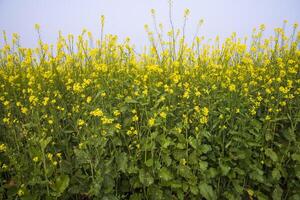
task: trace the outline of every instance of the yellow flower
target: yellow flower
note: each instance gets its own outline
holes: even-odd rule
[[[46,106],[48,104],[49,98],[50,97],[44,97],[43,105]]]
[[[265,90],[268,95],[269,93],[270,95],[271,91],[269,88],[265,88],[267,89]]]
[[[17,193],[19,197],[20,196],[23,196],[24,194],[24,190],[23,189],[19,189]]]
[[[176,84],[180,81],[180,77],[181,78],[179,74],[173,74],[172,79],[172,81]]]
[[[53,124],[53,120],[51,119],[49,119],[48,122],[50,125]]]
[[[138,119],[139,119],[137,115],[134,115],[132,118],[133,123],[134,122],[138,121]]]
[[[6,164],[3,164],[1,168],[5,171],[9,168],[8,167]]]
[[[252,115],[255,115],[256,113],[256,111],[253,107],[250,111],[251,116]]]
[[[184,158],[180,160],[180,164],[185,165],[186,165],[187,161],[186,163],[186,158],[185,160]]]
[[[56,156],[61,159],[62,157],[61,156],[62,154],[61,153],[57,153]]]
[[[121,128],[121,124],[117,123],[115,126],[115,128],[120,130]]]
[[[79,149],[83,149],[84,148],[84,144],[82,142],[80,143],[79,143],[78,147]]]
[[[33,161],[34,162],[38,162],[39,158],[36,156],[32,159]]]
[[[105,97],[106,95],[105,91],[104,93],[103,91],[101,94],[102,97]]]
[[[148,121],[148,124],[151,128],[155,123],[155,119],[154,118],[150,118]]]
[[[279,86],[279,91],[285,94],[289,92],[289,89],[286,87],[281,86],[280,88]]]
[[[207,107],[203,107],[205,108],[202,108],[202,111],[204,116],[208,116],[209,111]]]
[[[92,97],[90,96],[88,96],[86,100],[88,104],[89,103],[92,101]]]
[[[83,126],[85,123],[85,121],[81,119],[80,118],[77,122],[78,127],[79,126]]]
[[[49,153],[48,152],[47,157],[49,160],[52,160],[53,156],[53,154]]]
[[[232,91],[230,92],[235,91],[236,91],[236,86],[234,84],[230,84],[229,87],[229,91]]]
[[[36,104],[38,100],[38,98],[33,95],[32,94],[29,98],[29,102],[33,104],[33,105],[37,105]]]
[[[0,152],[5,152],[7,148],[5,144],[1,144],[0,147]]]
[[[121,114],[119,110],[115,110],[113,113],[115,117],[116,115],[116,117],[119,116]]]
[[[9,104],[9,101],[4,101],[3,105],[6,106],[10,105]]]
[[[9,120],[10,122],[9,118],[6,117],[2,119],[3,123],[9,124]]]
[[[161,115],[159,116],[165,119],[166,119],[167,114],[164,112],[162,112],[158,115]]]
[[[148,94],[148,89],[145,89],[142,91],[143,95],[147,96]]]
[[[114,120],[106,117],[102,117],[101,120],[103,124],[111,124],[113,121]]]
[[[95,110],[90,112],[90,115],[97,117],[99,117],[103,116],[103,111],[100,109],[99,108],[95,109]]]
[[[200,123],[203,124],[207,124],[208,120],[209,119],[205,116],[202,116],[200,119]]]
[[[80,83],[75,83],[73,86],[73,90],[75,93],[79,93],[83,91],[82,87],[81,87]]]
[[[285,101],[281,101],[279,104],[282,106],[286,106],[286,102]]]

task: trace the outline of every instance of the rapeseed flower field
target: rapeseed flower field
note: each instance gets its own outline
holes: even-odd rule
[[[151,45],[141,54],[136,52],[128,39],[124,42],[118,42],[117,36],[107,34],[100,40],[95,40],[90,32],[83,30],[76,40],[73,35],[59,36],[57,45],[48,45],[40,39],[38,48],[24,48],[19,45],[19,35],[14,35],[11,43],[4,34],[4,44],[0,52],[0,199],[187,199],[300,199],[300,52],[299,48],[300,36],[295,23],[292,35],[287,37],[283,29],[277,28],[273,37],[263,38],[264,24],[252,34],[251,42],[238,38],[234,33],[222,43],[218,38],[211,44],[204,43],[202,37],[196,37],[192,43],[185,42],[185,36],[178,37],[179,33],[173,30],[168,33],[169,39],[164,41],[158,32],[158,37],[146,27]]]

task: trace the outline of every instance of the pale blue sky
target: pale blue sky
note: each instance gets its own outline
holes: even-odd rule
[[[22,46],[29,47],[33,47],[36,43],[37,35],[34,29],[34,24],[38,22],[41,26],[43,41],[49,43],[55,43],[59,29],[66,35],[70,33],[78,35],[84,27],[86,28],[99,38],[100,32],[100,23],[99,19],[102,14],[106,16],[105,32],[118,35],[121,41],[126,37],[129,36],[138,49],[147,43],[147,38],[144,28],[144,24],[152,25],[152,20],[150,12],[151,7],[155,9],[157,13],[157,21],[164,24],[167,29],[169,26],[168,11],[168,0],[0,0],[0,31],[5,30],[9,34],[16,33],[20,34]],[[184,8],[189,8],[191,12],[187,28],[187,37],[193,38],[197,23],[202,18],[205,22],[199,33],[209,38],[213,38],[217,35],[224,37],[228,37],[234,30],[240,36],[250,35],[254,27],[258,27],[262,23],[266,24],[267,28],[266,35],[270,35],[275,27],[280,27],[285,19],[289,21],[289,25],[287,28],[291,29],[294,22],[300,23],[300,0],[173,0],[173,20],[177,26],[182,26]],[[0,42],[3,43],[2,36]]]

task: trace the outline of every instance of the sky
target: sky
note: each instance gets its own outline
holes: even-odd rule
[[[0,0],[0,31],[5,30],[7,34],[18,33],[21,38],[21,45],[24,47],[36,47],[38,37],[33,24],[40,24],[41,28],[42,41],[53,45],[57,39],[59,30],[65,35],[71,33],[78,36],[84,28],[93,33],[95,37],[100,38],[100,16],[105,15],[105,25],[104,32],[117,35],[122,42],[126,37],[130,37],[133,44],[140,48],[148,43],[147,36],[143,25],[148,24],[153,28],[153,22],[150,10],[155,8],[157,22],[163,24],[166,31],[170,28],[169,17],[169,5],[168,0]],[[239,37],[250,36],[253,29],[261,24],[266,24],[265,36],[273,35],[273,29],[277,27],[282,27],[283,20],[288,20],[287,30],[290,31],[294,23],[300,23],[300,0],[173,0],[173,21],[176,27],[182,27],[184,10],[188,8],[190,13],[186,27],[186,37],[189,39],[193,38],[196,31],[197,24],[200,19],[204,19],[204,23],[199,31],[199,35],[208,38],[214,38],[218,35],[222,38],[228,37],[232,32],[236,32]],[[0,38],[0,46],[4,45],[2,35]]]

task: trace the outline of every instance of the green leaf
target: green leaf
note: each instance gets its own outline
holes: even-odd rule
[[[53,137],[48,137],[44,139],[41,139],[40,141],[40,145],[43,152],[44,150],[49,143],[51,142],[52,138]]]
[[[148,159],[145,163],[146,166],[149,167],[153,166],[153,159]]]
[[[291,154],[293,155],[291,156],[294,161],[299,161],[300,163],[300,154],[294,153],[295,154]]]
[[[160,200],[164,199],[163,196],[163,191],[161,190],[159,186],[151,186],[149,187],[147,192],[150,197],[150,200]]]
[[[208,169],[207,173],[208,177],[213,178],[216,176],[217,176],[218,172],[216,169],[211,167],[211,168]]]
[[[272,159],[272,161],[277,162],[278,161],[278,157],[276,153],[270,148],[267,148],[265,151],[265,155]]]
[[[113,191],[115,184],[115,183],[114,179],[110,176],[109,175],[105,175],[104,178],[103,185],[104,193],[108,194],[113,192]]]
[[[299,200],[300,198],[300,194],[294,194],[294,195],[287,199],[290,200]]]
[[[171,144],[171,140],[168,138],[163,138],[161,141],[161,145],[163,149],[167,149],[170,144]]]
[[[201,184],[200,182],[199,188],[200,194],[207,200],[215,200],[216,198],[216,196],[213,190],[212,186],[211,186],[204,182],[202,182]]]
[[[139,170],[139,179],[142,184],[146,186],[151,186],[149,185],[153,184],[154,180],[150,173],[145,171],[146,170],[143,169]]]
[[[160,176],[158,177],[165,181],[168,181],[173,179],[173,176],[171,172],[165,167],[164,167],[160,169],[158,175]]]
[[[256,196],[258,200],[268,200],[269,199],[266,195],[259,191],[256,191]]]
[[[55,181],[55,185],[56,191],[57,192],[60,194],[61,194],[65,191],[69,184],[69,182],[70,180],[68,175],[61,175],[57,177]]]
[[[76,160],[77,160],[79,164],[84,163],[89,163],[89,156],[88,152],[87,152],[84,150],[79,149],[75,149],[74,152],[76,156]]]
[[[205,145],[201,145],[199,149],[200,149],[200,152],[204,154],[212,150],[212,149],[210,145],[203,144]]]
[[[197,142],[195,138],[191,136],[188,138],[189,145],[190,144],[195,150],[197,147]]]
[[[179,174],[183,177],[187,179],[191,179],[195,176],[194,175],[189,167],[184,165],[180,165],[178,168],[179,172]]]
[[[280,172],[278,168],[274,168],[272,171],[272,176],[275,180],[279,180],[281,177],[281,176]]]
[[[143,198],[142,194],[138,193],[135,193],[131,195],[129,199],[130,200],[142,200]]]
[[[283,191],[280,186],[277,186],[274,190],[272,194],[272,199],[275,200],[281,200],[282,198]]]
[[[166,166],[170,166],[172,162],[172,160],[169,154],[167,154],[163,153],[161,157],[163,161]]]
[[[231,168],[228,166],[224,164],[221,164],[220,166],[222,175],[224,175],[224,176],[228,174]]]
[[[195,185],[191,185],[190,188],[192,194],[197,195],[198,195],[199,191],[198,187]]]
[[[120,171],[125,172],[128,166],[128,158],[126,153],[124,152],[120,153],[120,154],[116,156],[116,162],[118,167]]]
[[[199,167],[201,171],[203,171],[207,170],[208,166],[208,162],[204,161],[201,161],[200,159],[199,163]]]

